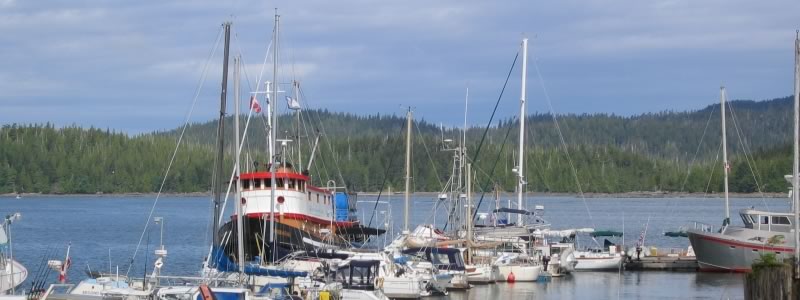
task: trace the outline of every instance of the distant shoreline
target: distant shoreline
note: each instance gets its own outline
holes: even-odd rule
[[[704,193],[654,192],[628,192],[624,193],[583,193],[584,198],[720,198],[724,197],[722,193],[712,193],[708,194]],[[158,193],[108,193],[86,194],[53,194],[31,193],[21,193],[22,198],[34,196],[32,197],[146,197],[150,198],[155,197]],[[580,197],[579,193],[549,193],[533,192],[528,194],[529,197]],[[174,197],[210,197],[212,193],[202,192],[193,192],[191,193],[162,193],[161,196]],[[763,194],[757,193],[730,193],[728,197],[735,198],[761,198]],[[762,197],[767,198],[783,199],[787,198],[787,193],[764,193]],[[411,195],[420,196],[429,196],[433,197],[437,196],[440,192],[416,192]],[[360,196],[377,196],[379,192],[356,192]],[[0,197],[15,197],[17,193],[7,193],[5,194],[0,194]],[[403,193],[394,192],[390,195],[394,197],[402,196]],[[513,194],[512,192],[502,192],[503,197]],[[385,192],[381,193],[382,197],[390,196]]]
[[[623,193],[583,193],[584,198],[722,198],[725,196],[721,193],[697,193],[675,192],[627,192]],[[530,192],[526,194],[530,197],[580,197],[580,193],[552,193]],[[729,198],[762,198],[762,193],[729,193]],[[763,193],[763,198],[788,198],[786,193]],[[412,195],[435,196],[440,192],[417,192]],[[371,196],[377,196],[379,192],[359,192],[358,195]],[[501,192],[501,198],[515,193],[513,192]],[[403,193],[393,192],[392,197],[403,196]],[[381,196],[388,196],[385,192]],[[491,194],[488,192],[487,197]]]

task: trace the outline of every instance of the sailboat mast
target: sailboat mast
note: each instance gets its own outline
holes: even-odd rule
[[[278,42],[279,16],[276,11],[274,24],[273,41],[273,85],[272,89],[273,95],[272,99],[269,104],[271,108],[271,115],[272,125],[270,128],[270,168],[271,178],[270,191],[271,189],[270,210],[271,214],[270,219],[270,234],[269,239],[272,249],[272,261],[274,261],[276,249],[275,236],[275,220],[276,184],[276,155],[275,148],[277,129],[277,107],[278,91],[279,87],[278,82]]]
[[[235,168],[236,172],[235,176],[236,184],[236,193],[235,204],[237,231],[237,255],[240,274],[244,272],[244,245],[243,222],[245,219],[244,213],[242,208],[241,193],[241,189],[242,187],[240,177],[241,173],[240,168],[241,155],[240,150],[240,109],[240,56],[236,56],[234,59],[234,97],[235,115],[234,119],[235,125]]]
[[[212,237],[212,243],[216,246],[219,242],[219,235],[218,231],[219,225],[219,218],[221,213],[223,164],[224,156],[224,120],[226,112],[227,84],[230,36],[230,22],[223,23],[224,31],[224,43],[223,68],[221,88],[220,109],[217,132],[217,155],[215,163],[215,179],[213,183],[214,203]]]
[[[721,112],[721,119],[723,151],[724,175],[724,186],[725,208],[725,218],[723,222],[723,227],[727,227],[730,223],[729,195],[728,180],[728,176],[730,165],[727,156],[727,146],[726,123],[726,94],[725,87],[721,87],[720,90]]]
[[[412,116],[412,112],[409,107],[407,114],[407,122],[406,126],[407,130],[406,135],[406,149],[405,170],[406,174],[405,179],[404,208],[404,233],[407,234],[409,233],[409,213],[410,197],[411,163],[411,136]]]
[[[296,109],[296,139],[297,159],[298,157],[297,163],[296,161],[297,166],[297,170],[301,172],[304,170],[302,166],[302,156],[300,138],[301,116],[300,117],[301,109]],[[295,99],[299,104],[299,82],[294,80],[294,95]]]
[[[467,196],[466,211],[466,232],[467,250],[468,254],[467,256],[468,260],[467,263],[472,264],[471,241],[472,243],[472,219],[472,182],[471,163],[466,163],[466,192]]]
[[[527,66],[527,54],[528,40],[526,37],[522,42],[523,53],[522,68],[521,96],[520,101],[520,115],[519,119],[520,123],[519,146],[519,163],[517,167],[518,181],[517,189],[518,197],[518,209],[523,210],[524,187],[525,183],[524,172],[524,146],[525,128],[526,106],[526,88]],[[518,214],[517,225],[523,225],[523,214]]]
[[[467,126],[468,104],[469,93],[469,89],[467,86],[466,91],[465,98],[464,121],[462,131],[462,135],[461,146],[459,149],[459,157],[460,171],[462,176],[464,175],[464,171],[467,163],[467,151],[466,140]],[[471,215],[467,214],[467,218],[471,219]],[[459,183],[461,180],[459,177]],[[464,222],[468,222],[466,219]],[[461,193],[461,190],[458,191]],[[459,196],[459,200],[461,199]]]
[[[800,174],[799,166],[800,162],[800,110],[800,33],[797,33],[795,43],[795,56],[794,101],[794,136],[793,159],[792,197],[793,199],[793,210],[795,229],[794,233],[795,237],[795,277],[800,276],[800,216],[797,214],[800,213],[800,178],[798,178]]]

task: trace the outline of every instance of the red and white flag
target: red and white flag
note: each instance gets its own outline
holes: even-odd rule
[[[256,97],[255,96],[251,96],[251,110],[254,110],[256,113],[260,113],[261,111],[261,107]]]
[[[71,244],[69,244],[67,249],[66,256],[64,263],[63,263],[59,272],[59,276],[58,281],[61,283],[66,283],[67,278],[66,277],[67,272],[71,264],[70,252]]]

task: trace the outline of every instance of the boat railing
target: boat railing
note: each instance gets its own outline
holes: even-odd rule
[[[694,229],[697,230],[705,232],[714,232],[714,227],[713,225],[701,222],[695,221],[694,224]]]

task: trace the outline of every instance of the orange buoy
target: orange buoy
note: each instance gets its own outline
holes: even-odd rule
[[[515,276],[513,272],[512,272],[508,275],[507,282],[511,283],[514,283],[515,281]]]

